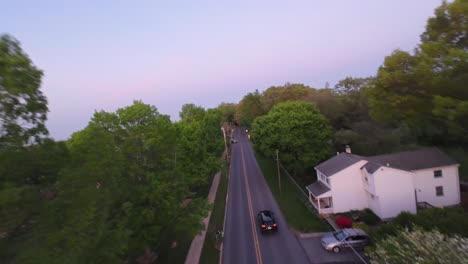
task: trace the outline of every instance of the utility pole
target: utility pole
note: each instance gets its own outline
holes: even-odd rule
[[[280,194],[281,196],[281,186],[280,175],[279,160],[279,151],[280,150],[276,149],[276,153],[277,167],[278,179],[278,183]]]

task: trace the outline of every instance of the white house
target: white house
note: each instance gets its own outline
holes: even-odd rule
[[[435,206],[439,207],[455,205],[460,203],[460,196],[458,164],[437,148],[426,148],[417,150],[369,157],[360,156],[346,152],[337,155],[315,167],[318,181],[306,187],[309,193],[309,200],[321,214],[327,214],[344,212],[369,208],[382,219],[386,219],[394,217],[403,211],[416,213],[418,205]]]

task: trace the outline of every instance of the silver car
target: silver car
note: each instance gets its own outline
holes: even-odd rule
[[[369,237],[364,231],[360,229],[346,228],[326,235],[321,238],[321,244],[323,248],[329,251],[332,251],[336,253],[340,252],[342,248],[353,246],[351,247],[363,247],[369,244]]]

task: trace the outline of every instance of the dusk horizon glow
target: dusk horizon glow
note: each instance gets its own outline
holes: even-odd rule
[[[0,34],[10,34],[20,41],[24,51],[44,74],[41,90],[47,96],[49,109],[47,125],[51,137],[57,140],[65,140],[74,132],[84,129],[95,111],[112,111],[130,105],[135,99],[156,106],[161,114],[170,115],[173,121],[178,120],[178,114],[183,104],[190,103],[211,109],[223,102],[237,103],[248,93],[290,83],[300,83],[316,88],[323,88],[327,82],[332,88],[339,80],[349,77],[367,77],[375,75],[384,58],[397,49],[413,52],[417,46],[426,24],[443,0],[387,1],[291,1],[286,4],[280,1],[240,1],[224,3],[217,1],[180,1],[168,3],[147,0],[136,3],[121,1],[83,1],[65,4],[60,1],[19,1],[1,2]]]

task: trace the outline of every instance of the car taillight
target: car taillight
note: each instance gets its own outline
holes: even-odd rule
[[[266,225],[262,224],[261,227],[261,228],[265,229],[263,228],[266,228]]]
[[[274,225],[273,223],[273,227],[277,227],[277,226],[276,222]]]

